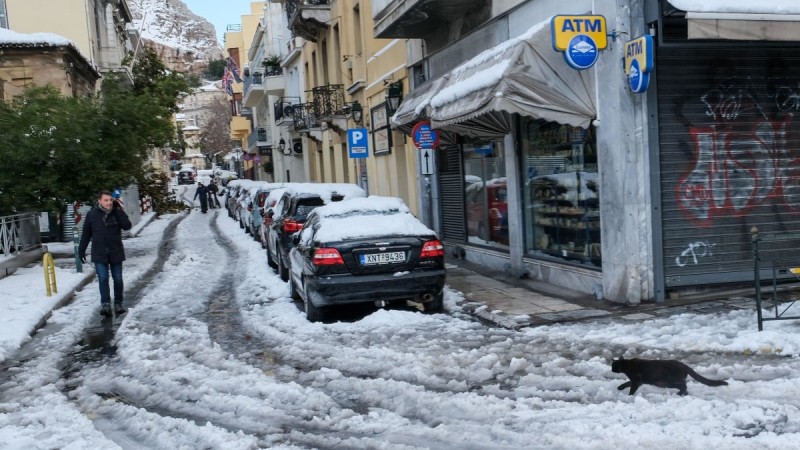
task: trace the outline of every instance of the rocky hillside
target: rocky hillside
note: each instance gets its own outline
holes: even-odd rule
[[[207,67],[208,61],[222,58],[223,52],[217,40],[214,26],[204,18],[192,13],[181,0],[128,0],[134,19],[134,24],[146,42],[154,47],[168,66],[177,71],[199,74]]]

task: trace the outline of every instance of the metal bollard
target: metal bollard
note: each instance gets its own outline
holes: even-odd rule
[[[74,255],[76,265],[77,273],[82,273],[82,263],[79,254],[79,249],[80,237],[79,228],[77,225],[73,227],[73,233]]]
[[[54,261],[53,260],[52,254],[48,252],[44,254],[43,259],[43,264],[45,279],[46,294],[48,297],[52,295],[53,292],[57,293],[57,285]]]

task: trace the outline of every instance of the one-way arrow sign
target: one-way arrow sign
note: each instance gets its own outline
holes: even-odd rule
[[[421,175],[433,175],[433,157],[431,149],[422,149],[419,151],[420,155],[420,159]]]

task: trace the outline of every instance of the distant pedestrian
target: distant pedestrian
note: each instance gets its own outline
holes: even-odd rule
[[[123,290],[122,263],[125,259],[124,247],[122,241],[121,230],[131,230],[132,224],[120,201],[113,198],[111,192],[102,190],[96,205],[86,214],[79,249],[79,255],[82,262],[86,263],[86,251],[90,241],[92,245],[91,258],[94,264],[99,284],[101,305],[101,315],[106,316],[112,316],[111,295],[109,285],[109,273],[113,279],[114,291],[114,311],[118,316],[127,312],[123,305]]]
[[[208,192],[209,202],[210,206],[214,208],[218,208],[221,206],[219,200],[217,196],[219,189],[216,182],[212,181],[208,187]]]
[[[198,186],[195,195],[193,199],[197,199],[199,195],[202,213],[206,213],[208,209],[208,187],[204,186],[202,182],[198,182]]]

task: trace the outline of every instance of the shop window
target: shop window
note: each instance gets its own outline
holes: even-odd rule
[[[599,188],[596,147],[593,130],[526,118],[522,120],[520,141],[522,154],[523,204],[525,227],[525,254],[536,257],[553,257],[577,264],[601,267]]]
[[[508,215],[505,161],[501,141],[493,142],[476,142],[463,145],[465,203],[467,232],[469,243],[504,248],[508,248]]]

